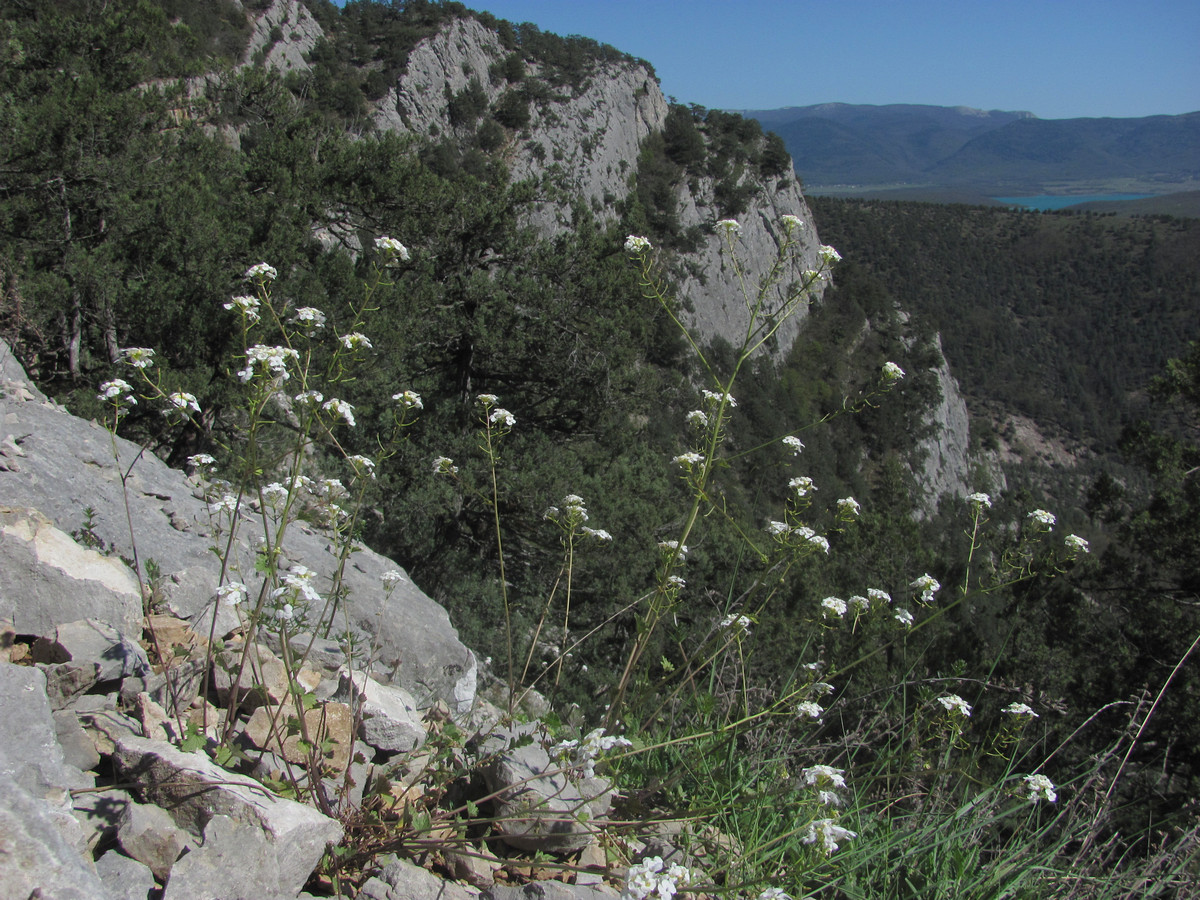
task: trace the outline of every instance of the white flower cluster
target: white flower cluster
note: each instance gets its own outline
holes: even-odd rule
[[[714,227],[719,232],[728,237],[740,235],[742,230],[740,223],[733,219],[721,219],[716,222]]]
[[[244,277],[249,280],[254,280],[262,282],[269,281],[274,281],[277,277],[277,269],[264,262],[262,262],[251,267],[245,272]]]
[[[899,365],[890,361],[885,363],[882,369],[882,376],[885,381],[892,382],[899,381],[905,377],[905,372]]]
[[[860,504],[852,497],[839,499],[837,502],[837,508],[839,516],[848,519],[857,518],[861,512]]]
[[[246,600],[248,595],[248,591],[246,585],[241,582],[229,582],[219,586],[216,590],[216,594],[219,602],[229,606],[236,606]]]
[[[921,602],[927,603],[932,603],[935,598],[934,596],[941,586],[939,582],[927,573],[914,580],[909,586],[921,593]]]
[[[1036,509],[1028,514],[1027,518],[1031,520],[1035,528],[1050,531],[1056,522],[1056,518],[1054,514],[1042,509]]]
[[[605,734],[604,728],[597,728],[590,732],[581,740],[566,740],[554,745],[547,751],[550,756],[568,766],[584,779],[594,777],[596,762],[616,747],[632,746],[632,742],[621,736]]]
[[[801,837],[801,841],[806,844],[815,844],[819,842],[827,855],[836,851],[841,842],[858,837],[857,833],[837,825],[833,819],[827,818],[814,821],[808,825],[807,829]]]
[[[816,789],[818,802],[827,806],[840,806],[844,803],[842,796],[836,792],[846,788],[846,783],[844,777],[844,770],[825,765],[815,765],[803,769],[801,773],[801,782],[806,786]]]
[[[251,324],[257,323],[261,318],[258,310],[260,305],[259,300],[255,297],[247,295],[233,296],[230,301],[224,304],[224,309],[229,310],[238,309]]]
[[[1040,716],[1031,707],[1024,703],[1014,702],[1000,711],[1006,714],[1036,718]]]
[[[649,239],[641,236],[629,235],[626,239],[624,246],[625,251],[633,255],[641,255],[651,249],[652,245]]]
[[[403,574],[396,570],[390,570],[380,574],[380,580],[386,592],[391,593],[404,579]]]
[[[789,480],[788,487],[795,492],[798,498],[803,498],[817,490],[817,488],[812,478],[807,476],[793,477]]]
[[[818,254],[823,264],[827,266],[831,266],[836,263],[842,260],[841,255],[831,246],[825,245],[821,245],[818,251]]]
[[[410,390],[406,390],[392,395],[392,400],[397,402],[405,410],[412,409],[423,410],[423,400],[417,392]]]
[[[750,634],[751,619],[745,615],[740,615],[728,614],[721,619],[719,627],[723,630],[728,630],[736,634]]]
[[[184,412],[190,410],[196,413],[201,413],[197,398],[193,394],[181,391],[170,393],[167,398],[173,409]],[[169,414],[172,410],[165,410],[163,414]]]
[[[155,352],[152,348],[136,347],[122,349],[121,352],[125,359],[125,362],[134,367],[140,369],[145,369],[153,366],[153,357]]]
[[[728,392],[720,393],[708,390],[702,390],[702,396],[705,404],[713,408],[719,407],[723,400],[726,406],[733,408],[737,406],[736,400]]]
[[[353,332],[348,334],[339,336],[339,340],[345,349],[353,351],[360,349],[372,349],[374,344],[364,335],[358,332]]]
[[[792,540],[793,546],[807,547],[818,549],[828,554],[830,549],[828,539],[816,533],[812,528],[802,525],[793,525],[775,520],[770,520],[766,527],[767,532],[781,542]]]
[[[825,597],[821,602],[822,611],[826,617],[833,616],[840,618],[846,615],[848,608],[846,601],[836,597]]]
[[[992,507],[992,501],[990,497],[987,493],[977,492],[970,495],[965,499],[977,510],[987,509]]]
[[[781,217],[781,221],[785,229],[790,232],[795,229],[803,226],[803,220],[798,216],[791,214],[785,214]]]
[[[947,694],[937,698],[937,702],[941,704],[947,712],[954,714],[958,714],[964,717],[970,717],[972,712],[972,707],[964,700],[960,696],[952,694]]]
[[[1079,536],[1074,534],[1070,534],[1064,539],[1064,543],[1068,550],[1073,553],[1089,553],[1090,549],[1088,541]]]
[[[793,900],[792,896],[786,893],[783,889],[776,887],[770,887],[765,889],[758,895],[757,900]]]
[[[293,322],[310,331],[323,327],[326,323],[326,315],[320,310],[313,307],[300,307],[295,310],[292,317]]]
[[[125,416],[129,406],[137,405],[137,400],[133,393],[133,387],[124,379],[116,378],[101,384],[97,399],[101,401],[112,402],[116,409],[116,416]]]
[[[1032,804],[1042,800],[1052,803],[1057,801],[1056,786],[1045,775],[1039,774],[1023,776],[1027,793],[1027,798]]]
[[[686,887],[691,881],[691,872],[685,867],[676,864],[666,865],[660,856],[646,858],[639,863],[630,866],[627,875],[625,887],[621,895],[621,900],[649,900],[656,897],[662,900],[671,900],[680,889]]]
[[[789,435],[782,438],[781,442],[793,452],[793,455],[798,455],[803,450],[804,445],[797,436]]]
[[[394,257],[401,261],[408,261],[410,258],[410,254],[407,248],[399,241],[387,236],[380,236],[375,239],[375,245],[378,250],[386,255]]]
[[[356,423],[353,413],[354,407],[346,401],[332,397],[323,404],[322,409],[333,414],[336,417],[340,418],[349,426],[354,427]]]
[[[253,378],[257,369],[285,381],[289,379],[288,366],[289,362],[299,362],[299,353],[295,348],[257,344],[246,350],[246,367],[236,373],[241,382],[246,383]]]
[[[433,462],[433,471],[435,474],[448,475],[456,475],[459,470],[451,458],[443,456],[437,456]]]
[[[814,701],[804,701],[797,704],[796,713],[800,718],[812,718],[819,724],[825,711],[824,708]]]
[[[672,462],[689,471],[695,466],[703,462],[704,458],[701,453],[690,451],[672,458]]]

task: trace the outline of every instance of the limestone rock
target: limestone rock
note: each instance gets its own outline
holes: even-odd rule
[[[93,779],[65,762],[63,752],[58,742],[56,725],[47,699],[44,674],[38,669],[0,663],[0,774],[13,779],[24,789],[37,798],[50,798],[57,806],[65,805],[68,789],[93,787]]]
[[[143,610],[137,582],[118,557],[133,555],[133,540],[128,532],[120,472],[129,471],[128,496],[138,546],[155,559],[162,574],[165,601],[205,639],[215,609],[218,636],[223,638],[238,620],[229,607],[216,605],[212,591],[219,566],[209,549],[212,532],[207,505],[194,482],[133,443],[119,438],[114,443],[106,429],[72,416],[33,393],[28,401],[6,397],[4,428],[20,438],[20,473],[0,467],[0,495],[8,506],[0,515],[0,621],[10,620],[17,634],[44,634],[61,624],[88,618],[106,622],[125,635],[140,634]],[[362,645],[381,648],[380,671],[396,671],[398,682],[424,707],[441,699],[459,718],[469,713],[474,697],[477,666],[474,656],[459,640],[446,612],[405,577],[389,596],[381,589],[380,576],[399,567],[365,548],[357,549],[343,573],[344,605],[339,615]],[[298,561],[317,573],[317,587],[327,591],[340,563],[328,536],[302,522],[289,530],[285,566]],[[235,542],[229,562],[255,594],[258,584],[249,528],[243,539]],[[84,508],[93,508],[96,536],[116,554],[106,557],[78,545],[66,533],[82,524]],[[8,355],[8,379],[23,375]]]
[[[324,761],[338,773],[345,772],[353,751],[353,719],[350,707],[343,703],[329,701],[306,710],[304,716],[307,733],[314,744],[321,745],[326,741],[330,741],[330,749],[324,756]],[[289,725],[289,719],[297,719],[294,706],[266,705],[256,709],[245,726],[244,733],[258,748],[277,753],[291,763],[305,763],[309,756],[299,747],[302,736],[298,728]],[[271,723],[273,717],[276,721],[273,731]],[[284,737],[281,746],[278,736]]]
[[[376,876],[364,883],[357,896],[358,900],[429,900],[433,898],[440,900],[473,900],[480,895],[477,890],[444,880],[425,869],[403,860],[398,860],[388,865]]]
[[[272,846],[261,828],[238,821],[228,815],[216,814],[205,825],[203,845],[182,857],[174,867],[163,895],[163,900],[232,900],[236,898],[266,898],[281,892],[283,855],[277,847]],[[303,879],[287,897],[294,896],[303,883]]]
[[[371,746],[386,752],[407,752],[423,746],[427,731],[421,723],[414,699],[401,688],[380,684],[363,673],[344,669],[339,672],[339,687],[334,697],[354,708],[361,707],[360,737]]]
[[[58,625],[85,619],[107,623],[123,634],[139,634],[142,612],[140,589],[131,572],[119,558],[106,556],[78,544],[70,535],[56,527],[47,516],[32,507],[0,507],[0,619],[9,620],[18,634],[49,635]],[[2,472],[4,479],[12,478],[14,473]],[[13,496],[0,488],[0,496]],[[30,459],[28,467],[35,467],[36,460]]]
[[[60,900],[114,900],[91,865],[64,835],[51,807],[43,800],[33,796],[7,774],[0,771],[0,889],[4,896],[17,898],[44,897]]]
[[[109,851],[96,860],[96,871],[105,888],[109,890],[115,900],[147,900],[156,884],[154,875],[146,865],[114,851]]]
[[[278,892],[296,894],[319,861],[327,845],[341,840],[342,829],[339,823],[304,805],[272,795],[252,779],[226,771],[201,754],[185,753],[169,744],[140,738],[118,738],[113,764],[121,778],[137,783],[144,800],[167,809],[180,827],[195,835],[204,834],[204,827],[215,814],[228,816],[237,823],[254,826],[264,832],[278,859]]]
[[[130,802],[125,805],[117,824],[117,838],[121,848],[128,856],[149,867],[159,882],[166,882],[173,865],[185,848],[193,842],[185,832],[180,829],[166,811],[157,807]]]
[[[523,739],[533,732],[529,725],[510,730],[496,732],[481,747],[489,760],[482,770],[490,792],[496,792],[496,827],[505,843],[522,850],[564,853],[581,850],[594,840],[602,818],[611,806],[611,785],[602,778],[573,779],[553,760],[538,742],[525,743]]]

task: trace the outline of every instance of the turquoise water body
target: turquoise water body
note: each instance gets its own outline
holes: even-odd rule
[[[991,198],[1006,205],[1041,211],[1062,209],[1082,203],[1146,199],[1157,195],[1149,194],[1098,194],[1094,195],[1074,195],[1070,196],[1056,195],[1048,195],[1017,197],[997,197]]]

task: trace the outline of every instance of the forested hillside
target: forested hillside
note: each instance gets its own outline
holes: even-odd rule
[[[761,851],[711,874],[715,889],[745,892],[777,875],[798,892],[838,880],[843,896],[921,896],[921,879],[948,884],[974,869],[1004,881],[1013,840],[1053,872],[1032,896],[1049,896],[1072,875],[1071,853],[1089,873],[1181,864],[1199,777],[1195,666],[1185,669],[1199,609],[1187,538],[1196,531],[1195,356],[1183,363],[1200,320],[1200,222],[1042,215],[975,208],[815,199],[810,217],[778,138],[733,113],[661,104],[649,65],[587,38],[563,38],[445,3],[183,3],[59,1],[0,6],[0,335],[47,393],[181,468],[206,455],[261,510],[286,458],[305,479],[339,478],[354,486],[358,512],[332,525],[399,563],[449,614],[506,702],[534,681],[567,716],[545,715],[548,730],[601,721],[640,742],[625,765],[627,816],[709,819]],[[853,865],[754,817],[778,803],[836,819],[787,773],[828,757],[862,780],[847,817],[874,849]],[[938,341],[975,414],[975,468],[938,508],[919,481],[949,383]],[[1026,460],[997,461],[1021,416],[1094,466],[1054,518]],[[1034,758],[1082,800],[1059,833],[1053,813],[1023,832],[1006,817],[1042,815],[1013,791]],[[611,148],[580,100],[597,94],[630,100],[633,155],[586,169]],[[117,382],[152,357],[159,395],[123,405]],[[1021,700],[1041,709],[1030,750],[998,707]],[[946,874],[940,826],[1011,806],[955,833],[959,875]],[[442,63],[445,84],[413,84],[412,59]],[[88,522],[80,529],[99,542],[126,522]],[[1151,719],[1140,697],[1172,685]],[[336,398],[310,391],[309,373],[337,386]],[[445,805],[456,827],[481,813]],[[919,833],[912,852],[891,835]],[[331,526],[305,511],[303,528]]]

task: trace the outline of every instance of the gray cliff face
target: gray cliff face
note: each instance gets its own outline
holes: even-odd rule
[[[934,434],[919,444],[919,450],[924,452],[924,458],[914,474],[923,492],[918,507],[928,515],[936,512],[939,501],[944,496],[964,497],[975,489],[970,483],[970,462],[968,454],[970,441],[969,414],[966,403],[959,391],[958,381],[952,376],[943,356],[942,364],[935,370],[941,392],[941,402],[930,412],[928,421],[935,426]],[[939,352],[942,346],[938,337]]]
[[[568,198],[583,199],[602,220],[615,217],[615,204],[628,198],[643,140],[663,128],[669,107],[653,75],[644,67],[630,63],[603,63],[577,88],[562,87],[550,102],[530,104],[530,124],[513,135],[505,152],[513,179],[542,178]],[[428,137],[452,133],[448,98],[477,81],[491,105],[513,88],[507,82],[492,83],[488,69],[507,55],[496,34],[473,20],[455,20],[438,35],[423,42],[409,55],[407,71],[379,105],[374,120],[377,128]],[[731,267],[721,259],[719,238],[710,232],[698,252],[688,255],[689,273],[679,285],[680,296],[690,308],[688,323],[706,341],[719,336],[738,347],[744,339],[748,317],[742,292]],[[755,284],[773,262],[782,230],[779,217],[789,213],[805,219],[803,260],[783,275],[783,285],[799,279],[804,269],[815,268],[819,242],[797,180],[790,174],[755,194],[741,220],[743,228],[739,248],[750,284]],[[693,187],[680,183],[677,196],[682,230],[698,226],[708,231],[720,217],[714,198],[712,179],[700,179]],[[569,202],[548,200],[532,220],[543,233],[553,235],[571,227]],[[782,328],[771,348],[777,355],[786,352],[798,332],[803,315],[799,315]],[[539,78],[539,67],[531,62],[525,79]]]
[[[264,64],[283,73],[295,70],[301,71],[309,68],[305,57],[323,36],[321,27],[299,0],[277,0],[257,17],[252,17],[253,30],[245,53],[245,62],[250,63],[261,50]]]

